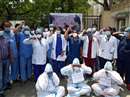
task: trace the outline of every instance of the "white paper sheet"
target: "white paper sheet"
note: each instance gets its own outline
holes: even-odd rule
[[[83,72],[79,71],[81,72],[75,73],[72,74],[72,79],[73,83],[79,83],[83,81],[84,81],[84,77]]]
[[[65,61],[67,56],[65,55],[61,56],[60,54],[57,58],[57,61]]]

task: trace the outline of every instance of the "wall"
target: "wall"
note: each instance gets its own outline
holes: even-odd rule
[[[102,11],[101,24],[101,28],[104,27],[110,26],[115,27],[115,23],[114,25],[115,20],[112,18],[111,11],[104,11],[103,13]]]

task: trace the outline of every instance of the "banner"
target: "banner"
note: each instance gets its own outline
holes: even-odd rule
[[[83,27],[82,24],[83,26],[82,21],[82,14],[78,13],[50,13],[49,22],[50,24],[54,24],[55,26],[59,26],[63,28],[65,25],[71,25],[75,27],[75,30],[79,32],[82,28]]]

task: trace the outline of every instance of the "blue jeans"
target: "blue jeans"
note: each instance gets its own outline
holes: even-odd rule
[[[63,68],[65,66],[65,62],[64,61],[60,61],[52,60],[52,67],[54,72],[60,77],[62,77],[62,75],[60,71],[62,67]]]
[[[2,94],[4,90],[7,86],[7,85],[9,82],[9,63],[8,59],[4,59],[6,60],[2,60],[2,62],[0,64],[0,94]]]
[[[23,56],[21,56],[20,59],[20,76],[22,81],[26,81],[27,79],[31,78],[32,74],[32,58],[30,57],[31,58],[26,58]]]
[[[37,81],[38,77],[44,72],[45,68],[46,65],[44,64],[41,65],[33,64],[34,66],[34,73],[35,81]]]

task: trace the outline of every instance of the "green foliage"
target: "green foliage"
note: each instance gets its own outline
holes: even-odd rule
[[[37,24],[42,23],[47,23],[48,20],[47,16],[48,18],[49,13],[60,12],[64,13],[64,12],[68,13],[72,12],[75,13],[75,12],[80,13],[86,13],[89,7],[90,7],[87,1],[89,0],[33,0],[34,2],[35,3],[30,3],[29,0],[24,0],[24,2],[20,2],[20,0],[0,0],[0,18],[2,18],[2,19],[6,17],[6,18],[14,20],[17,19],[23,19],[29,22],[30,23],[39,23]]]

